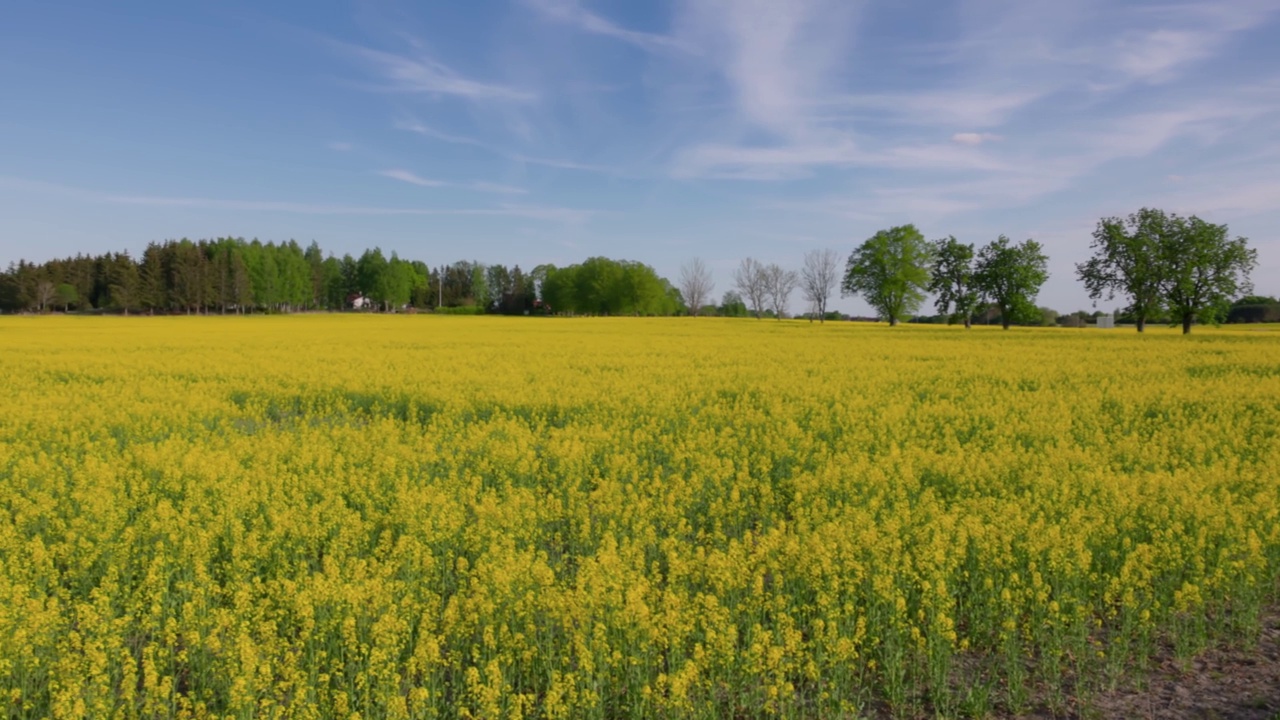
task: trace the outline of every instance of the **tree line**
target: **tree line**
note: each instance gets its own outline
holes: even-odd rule
[[[373,248],[358,256],[325,254],[315,242],[304,248],[295,241],[276,243],[230,238],[152,242],[137,259],[125,252],[78,256],[36,264],[21,260],[0,274],[0,312],[96,310],[124,313],[241,313],[370,308],[389,312],[420,309],[459,313],[635,315],[716,315],[784,318],[797,288],[809,306],[802,316],[822,321],[838,315],[827,309],[835,293],[863,298],[891,326],[913,317],[930,294],[940,319],[970,326],[975,318],[998,319],[1005,329],[1015,324],[1043,324],[1058,313],[1034,305],[1039,290],[1049,277],[1044,250],[1034,239],[1015,244],[1003,235],[980,249],[951,237],[929,241],[910,224],[881,230],[856,247],[841,267],[841,256],[832,249],[809,251],[798,272],[748,257],[732,272],[733,287],[714,305],[712,273],[700,258],[685,264],[674,284],[643,263],[597,257],[564,268],[544,263],[526,272],[519,267],[464,261],[434,267]],[[1193,322],[1280,320],[1280,304],[1269,298],[1235,296],[1252,291],[1248,278],[1257,261],[1245,238],[1231,238],[1226,226],[1146,208],[1126,218],[1102,218],[1093,234],[1092,257],[1075,268],[1093,300],[1125,297],[1129,303],[1121,312],[1142,332],[1148,322],[1173,318],[1188,333]],[[1084,323],[1089,314],[1080,312],[1062,317]]]
[[[434,267],[373,248],[357,256],[326,256],[316,242],[304,248],[295,241],[276,243],[221,237],[214,240],[174,240],[149,244],[137,260],[127,252],[74,256],[38,264],[20,260],[0,274],[0,312],[95,311],[126,313],[227,313],[341,310],[363,307],[391,311],[418,309],[480,313],[524,314],[553,311],[582,314],[675,314],[685,308],[675,288],[646,264],[597,258],[562,268],[543,264],[526,273],[521,267],[465,261]]]
[[[1185,217],[1146,207],[1126,218],[1102,218],[1093,233],[1092,258],[1076,266],[1076,274],[1094,300],[1124,297],[1129,303],[1122,311],[1132,319],[1141,333],[1150,319],[1171,316],[1188,334],[1194,322],[1215,323],[1232,318],[1264,319],[1272,315],[1266,298],[1243,298],[1233,304],[1233,298],[1253,290],[1248,277],[1257,264],[1257,254],[1243,237],[1231,238],[1227,225],[1210,223],[1195,216]],[[987,308],[997,311],[1005,330],[1012,324],[1039,324],[1046,313],[1033,302],[1048,276],[1046,255],[1034,239],[1015,244],[1003,235],[980,249],[951,237],[930,242],[911,224],[880,231],[857,247],[848,259],[841,290],[846,295],[859,295],[893,326],[916,312],[928,294],[934,295],[937,312],[968,327],[977,311]]]

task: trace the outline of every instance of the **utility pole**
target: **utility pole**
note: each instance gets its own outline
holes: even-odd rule
[[[438,300],[437,309],[442,308],[444,273],[445,275],[445,266],[443,265],[439,267],[438,286]]]

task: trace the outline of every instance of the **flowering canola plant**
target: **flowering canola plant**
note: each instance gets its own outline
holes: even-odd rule
[[[1216,637],[1248,637],[1280,573],[1280,333],[1204,330],[1189,338],[1158,330],[1142,336],[1086,330],[901,327],[714,319],[562,319],[339,316],[230,318],[0,318],[0,702],[7,717],[394,718],[851,717],[886,709],[903,714],[1024,708],[1034,688],[1082,687],[1130,672],[1163,641],[1188,656]]]

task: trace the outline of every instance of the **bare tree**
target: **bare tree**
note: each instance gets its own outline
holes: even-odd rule
[[[702,308],[710,299],[714,284],[711,273],[700,258],[695,258],[681,268],[680,283],[680,291],[692,315],[696,316]]]
[[[805,297],[814,307],[820,322],[824,322],[827,309],[827,304],[839,281],[840,255],[832,249],[810,251],[805,255],[803,268],[800,272],[800,284]]]
[[[43,313],[56,300],[56,286],[50,280],[41,280],[35,287],[34,301],[38,308],[39,312]]]
[[[776,264],[770,264],[764,269],[767,293],[772,303],[776,318],[780,321],[787,308],[789,298],[800,280],[797,273],[782,268]]]
[[[767,276],[765,266],[754,258],[748,257],[743,260],[734,274],[735,287],[751,306],[758,319],[761,317],[769,297]]]

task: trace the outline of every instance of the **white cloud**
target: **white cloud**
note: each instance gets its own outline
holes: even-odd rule
[[[465,185],[467,188],[481,192],[485,192],[501,194],[525,194],[529,191],[520,187],[496,183],[477,181]]]
[[[446,133],[427,126],[415,120],[407,119],[395,121],[394,128],[404,130],[435,139],[454,144],[463,144],[486,148],[492,147],[476,139],[464,136]]]
[[[547,17],[559,22],[574,26],[584,32],[614,38],[651,52],[678,50],[687,52],[689,49],[677,40],[666,35],[628,30],[582,7],[577,0],[523,0],[523,4]]]
[[[548,205],[501,203],[494,207],[468,208],[425,208],[354,205],[341,203],[317,203],[265,200],[226,199],[202,197],[115,194],[55,183],[0,175],[0,186],[64,196],[82,201],[122,205],[258,212],[274,212],[305,215],[400,216],[472,216],[515,217],[571,224],[581,224],[598,213],[593,210]],[[508,192],[520,189],[494,185],[496,192]]]
[[[398,92],[456,96],[478,101],[528,102],[535,99],[535,95],[528,91],[494,83],[488,83],[466,78],[444,64],[422,53],[412,57],[343,43],[334,43],[373,69],[385,84],[382,88]]]
[[[1043,97],[1045,91],[1033,89],[1003,91],[976,88],[969,90],[937,90],[929,89],[908,93],[878,94],[856,94],[839,97],[829,101],[832,106],[867,111],[873,114],[854,117],[859,120],[869,117],[886,117],[897,123],[912,125],[957,125],[983,128],[998,126],[1006,122],[1011,115]]]
[[[480,192],[504,194],[523,194],[527,192],[524,188],[514,186],[482,181],[463,183],[442,181],[422,177],[410,171],[401,169],[380,170],[378,174],[382,176],[422,187],[445,187],[465,189]]]
[[[327,144],[327,147],[332,150],[339,152],[346,152],[351,151],[354,147],[351,143],[336,141],[332,141]]]
[[[1132,80],[1153,83],[1171,82],[1182,68],[1212,57],[1229,41],[1232,35],[1258,26],[1277,10],[1276,4],[1244,0],[1218,0],[1214,2],[1187,2],[1140,9],[1139,19],[1158,26],[1125,32],[1108,47],[1090,50],[1093,63],[1113,67]]]
[[[395,123],[395,128],[450,143],[474,146],[516,163],[621,176],[625,175],[618,168],[557,158],[538,157],[510,151],[473,138],[441,132],[414,120],[400,120]]]
[[[817,100],[838,87],[837,77],[851,45],[853,23],[859,3],[852,0],[683,0],[677,12],[676,34],[684,44],[701,49],[696,61],[707,65],[727,83],[741,121],[784,137],[799,137],[809,133],[811,112]]]
[[[429,187],[442,187],[447,185],[446,182],[423,178],[410,171],[401,169],[380,170],[379,174],[385,177],[420,186]]]
[[[830,141],[774,146],[751,146],[704,144],[688,149],[678,156],[672,170],[673,177],[682,178],[705,177],[753,180],[784,180],[810,176],[815,167],[867,167],[910,170],[937,170],[996,171],[1009,169],[1009,164],[975,149],[959,148],[949,144],[899,145],[878,149],[864,150],[847,139],[833,136]]]
[[[985,142],[999,140],[1003,137],[992,133],[960,132],[953,135],[951,141],[964,145],[975,146],[983,144]]]

